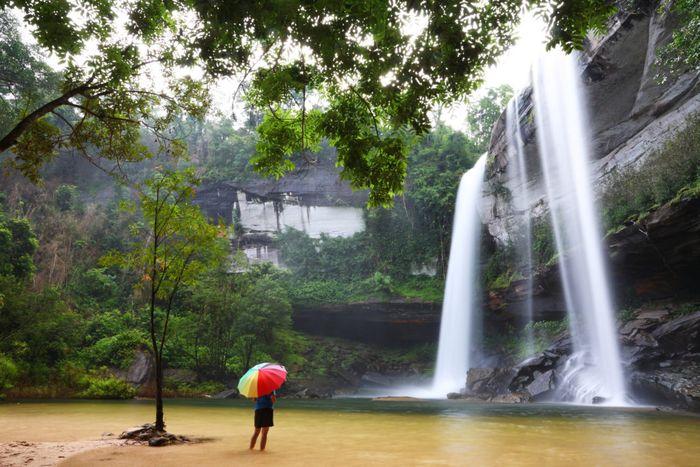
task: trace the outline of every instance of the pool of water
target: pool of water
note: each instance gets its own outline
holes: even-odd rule
[[[252,428],[252,404],[247,401],[166,400],[166,425],[171,432],[215,439],[206,443],[155,449],[137,446],[104,448],[68,458],[64,465],[228,465],[564,465],[669,466],[700,465],[700,418],[645,409],[623,409],[558,405],[505,405],[477,404],[460,401],[374,401],[366,399],[335,399],[317,401],[279,400],[275,412],[275,427],[271,429],[267,453],[248,452],[247,445]],[[96,402],[92,401],[0,403],[0,443],[12,441],[74,441],[99,438],[103,432],[118,433],[125,428],[153,419],[153,401]]]

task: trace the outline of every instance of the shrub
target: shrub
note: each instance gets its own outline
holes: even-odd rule
[[[130,329],[111,336],[100,339],[91,346],[87,348],[83,351],[83,356],[86,363],[93,366],[106,366],[123,369],[127,368],[133,360],[135,350],[146,343],[145,337],[141,330]]]
[[[93,399],[132,399],[136,394],[135,388],[124,380],[111,376],[96,376],[85,376],[80,383],[87,388],[77,394],[79,397]]]
[[[219,382],[210,381],[206,381],[198,383],[179,382],[167,379],[164,382],[164,387],[166,395],[170,397],[176,396],[179,397],[200,397],[206,395],[216,394],[226,389],[225,385]]]
[[[544,217],[540,217],[533,220],[532,225],[532,253],[533,267],[537,269],[541,269],[551,264],[556,257],[557,253],[556,248],[556,244],[553,230],[548,218]]]
[[[62,184],[56,189],[55,198],[56,205],[60,211],[71,211],[75,210],[82,211],[82,206],[79,199],[79,195],[76,185]]]
[[[487,290],[503,289],[508,287],[512,281],[518,278],[519,274],[516,270],[516,255],[515,248],[513,243],[509,243],[495,249],[488,259],[484,268],[483,275],[485,285]]]
[[[10,357],[0,354],[0,398],[2,398],[2,392],[13,387],[17,379],[19,373],[17,368],[14,362]]]
[[[640,165],[625,168],[612,173],[603,189],[601,198],[604,223],[607,229],[614,228],[636,216],[642,215],[655,206],[671,201],[680,193],[697,196],[700,191],[700,117],[696,116],[686,127],[681,130],[659,150],[653,153]]]
[[[564,319],[560,320],[538,321],[528,323],[522,334],[526,335],[531,330],[532,330],[534,341],[534,352],[536,353],[541,352],[547,348],[556,337],[568,329],[568,319]]]

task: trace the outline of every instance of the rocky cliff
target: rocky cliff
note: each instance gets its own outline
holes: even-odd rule
[[[195,201],[207,215],[213,218],[221,218],[231,224],[234,206],[242,200],[238,199],[244,194],[262,201],[271,201],[282,202],[290,199],[305,206],[343,206],[362,207],[367,201],[367,191],[353,191],[348,182],[341,179],[339,175],[339,169],[335,164],[335,154],[331,153],[331,157],[321,158],[316,162],[305,163],[292,172],[278,180],[272,178],[254,177],[240,181],[206,181],[197,191]]]
[[[646,10],[624,13],[619,16],[605,36],[591,39],[581,58],[582,73],[589,107],[594,158],[592,173],[597,190],[603,186],[612,172],[631,164],[637,164],[664,145],[673,134],[686,123],[691,115],[696,115],[700,110],[700,71],[692,72],[660,84],[657,78],[658,69],[655,65],[659,48],[668,42],[674,25],[674,18],[651,6]],[[523,211],[516,212],[501,188],[506,187],[512,191],[522,190],[517,180],[509,179],[507,168],[509,161],[505,131],[505,112],[494,126],[489,154],[490,161],[483,199],[482,218],[490,234],[499,244],[505,244],[509,239],[512,226],[522,222]],[[536,217],[546,213],[545,190],[540,172],[532,100],[532,91],[529,87],[519,94],[520,119],[528,169],[527,186],[531,196],[527,204]]]
[[[670,39],[675,22],[674,17],[651,4],[648,8],[619,15],[604,36],[591,38],[580,60],[591,125],[593,160],[591,168],[596,192],[600,194],[615,172],[640,163],[661,148],[696,115],[700,115],[700,70],[667,80],[662,85],[658,77],[657,52]],[[606,237],[614,280],[619,284],[618,291],[627,299],[631,293],[641,300],[668,297],[691,286],[700,269],[700,210],[697,199],[679,199],[655,209],[641,219]],[[548,210],[538,153],[532,91],[529,87],[518,95],[520,121],[528,170],[526,209],[516,210],[511,202],[513,193],[518,195],[525,191],[507,169],[510,163],[505,132],[505,112],[494,126],[483,198],[482,220],[486,226],[487,236],[499,246],[507,245],[529,211],[535,218],[546,218]],[[555,266],[539,271],[535,282],[535,309],[564,312]],[[509,308],[517,314],[519,296],[516,284],[491,300],[491,308]]]

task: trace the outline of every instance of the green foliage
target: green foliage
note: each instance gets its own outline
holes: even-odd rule
[[[653,153],[640,165],[621,169],[610,175],[602,195],[603,220],[607,229],[612,229],[647,212],[655,206],[671,201],[677,196],[694,196],[700,185],[700,119],[696,118],[683,128],[659,150]]]
[[[104,266],[116,266],[135,273],[146,270],[137,285],[138,290],[153,290],[158,300],[171,300],[179,287],[194,284],[202,273],[212,267],[216,267],[226,254],[225,233],[222,227],[210,224],[202,214],[198,207],[191,203],[197,181],[192,170],[177,171],[163,170],[156,172],[154,176],[144,182],[140,196],[140,207],[144,221],[131,226],[131,230],[136,239],[128,252],[112,251],[103,258]],[[137,205],[125,205],[126,209],[137,210]],[[155,242],[148,239],[155,235],[159,237]]]
[[[511,242],[506,245],[497,247],[489,256],[482,273],[484,284],[487,290],[495,290],[508,288],[512,281],[520,277],[517,267],[517,255],[515,247]]]
[[[535,269],[541,269],[552,264],[556,260],[557,254],[556,242],[550,221],[548,217],[540,217],[533,220],[531,227],[532,255],[533,265]]]
[[[27,219],[7,218],[0,210],[0,275],[12,275],[18,278],[26,278],[32,275],[35,269],[33,257],[37,249],[38,243],[35,235]]]
[[[121,379],[111,376],[87,375],[81,380],[81,384],[86,388],[78,393],[78,397],[90,399],[132,399],[136,394],[135,388],[125,381]]]
[[[120,290],[115,277],[107,272],[106,268],[93,268],[85,271],[80,271],[73,275],[72,279],[68,286],[76,302],[84,309],[110,309],[117,306],[117,302],[120,297]]]
[[[12,388],[17,378],[19,373],[17,367],[13,361],[10,357],[0,353],[0,400],[3,395],[3,391],[7,390]]]
[[[553,321],[536,321],[528,323],[524,328],[518,331],[511,326],[507,326],[505,330],[496,334],[486,335],[484,337],[486,347],[505,356],[514,362],[518,362],[535,354],[540,353],[548,348],[556,338],[569,329],[568,319]],[[533,339],[533,345],[531,348],[527,345],[528,341],[528,335],[532,335]]]
[[[700,303],[694,302],[690,302],[688,303],[683,303],[674,307],[671,313],[672,318],[676,318],[688,315],[695,312],[700,311]]]
[[[513,95],[513,89],[507,85],[488,89],[485,95],[477,101],[470,103],[467,110],[467,120],[469,127],[469,133],[477,145],[483,151],[487,151],[491,136],[491,132],[494,124]]]
[[[254,153],[257,141],[257,135],[248,128],[234,129],[232,120],[226,118],[211,122],[207,121],[203,127],[197,128],[189,138],[191,153],[196,154],[201,153],[203,169],[203,179],[210,180],[245,181],[254,177],[254,170],[249,161]],[[206,146],[203,152],[200,146]]]
[[[136,329],[127,329],[113,335],[108,335],[98,340],[93,344],[85,348],[81,352],[83,361],[90,367],[96,367],[107,366],[112,368],[127,369],[133,361],[135,349],[142,347],[147,344],[146,334],[142,330]]]
[[[662,82],[681,73],[697,69],[700,65],[700,4],[694,0],[665,0],[660,2],[659,11],[666,15],[673,14],[673,20],[681,23],[674,28],[672,38],[669,44],[662,48],[658,53],[659,77]]]
[[[620,322],[625,323],[634,319],[637,313],[633,308],[623,308],[618,312],[617,317]]]
[[[56,156],[61,149],[71,149],[92,163],[107,165],[110,172],[122,175],[121,163],[141,161],[153,154],[142,142],[142,133],[146,131],[157,144],[157,152],[177,157],[183,155],[182,143],[168,134],[169,127],[182,115],[201,119],[210,102],[205,80],[194,80],[181,69],[174,73],[179,51],[172,41],[144,42],[146,32],[136,27],[128,34],[115,31],[113,6],[111,1],[99,1],[100,7],[94,11],[60,0],[43,2],[40,8],[33,2],[18,1],[0,2],[0,7],[15,6],[25,11],[23,28],[32,23],[34,34],[41,46],[59,54],[64,61],[65,67],[61,74],[51,71],[32,48],[23,44],[17,31],[20,27],[6,10],[0,12],[0,56],[6,55],[13,66],[10,73],[4,74],[0,88],[0,110],[8,110],[7,117],[3,116],[0,144],[0,153],[10,149],[13,153],[4,162],[34,181],[39,181],[41,167]],[[149,64],[158,62],[163,69],[160,79],[147,78]],[[96,23],[86,29],[77,29],[67,16],[81,16],[81,24]],[[65,42],[67,37],[77,38],[69,47]],[[168,24],[171,32],[174,24],[159,20],[159,24]],[[84,49],[85,41],[90,42],[91,48]],[[79,61],[74,54],[82,54]]]
[[[200,383],[196,383],[176,381],[166,378],[164,386],[165,391],[173,396],[189,398],[199,397],[216,394],[226,389],[226,386],[220,382],[212,381],[205,381]]]
[[[55,196],[55,201],[57,206],[60,211],[72,211],[79,207],[79,194],[75,185],[63,184],[56,189]]]
[[[412,147],[409,157],[404,206],[413,207],[409,212],[411,224],[402,228],[402,232],[409,231],[419,244],[414,253],[417,259],[438,258],[437,266],[438,274],[443,275],[446,270],[457,189],[462,174],[471,168],[483,152],[483,148],[462,133],[451,130],[447,127],[440,125],[434,131],[423,137]],[[402,246],[401,242],[390,242],[389,245]]]
[[[523,332],[524,336],[530,330],[532,331],[534,339],[534,352],[537,353],[541,352],[549,346],[555,338],[568,330],[569,326],[568,319],[562,319],[564,320],[552,321],[539,321],[528,323],[528,324]]]

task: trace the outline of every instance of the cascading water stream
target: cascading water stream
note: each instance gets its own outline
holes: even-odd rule
[[[463,175],[459,187],[456,201],[451,244],[442,311],[437,359],[431,393],[438,397],[444,397],[447,393],[458,391],[465,386],[466,376],[470,362],[470,349],[473,336],[473,326],[479,309],[478,290],[478,271],[481,223],[478,212],[478,204],[481,197],[486,159],[484,154],[471,169]]]
[[[586,113],[581,95],[580,74],[574,58],[559,51],[552,51],[541,57],[534,71],[534,93],[539,150],[559,257],[559,262],[569,316],[574,352],[567,363],[559,391],[560,400],[590,404],[596,396],[603,397],[608,405],[622,405],[626,403],[625,390],[605,264],[603,259],[602,244],[589,171],[589,140]]]
[[[515,228],[521,231],[515,235],[519,259],[522,264],[522,271],[525,277],[526,296],[524,302],[524,309],[523,320],[526,325],[533,322],[533,301],[532,297],[533,279],[532,240],[532,231],[530,207],[530,191],[528,187],[527,167],[525,157],[524,144],[522,138],[518,96],[516,95],[510,102],[506,111],[506,135],[509,151],[509,161],[507,169],[511,182],[510,191],[512,195],[512,204],[517,213],[522,214],[523,222]],[[534,338],[532,326],[525,326],[525,349],[528,356],[534,352]]]

